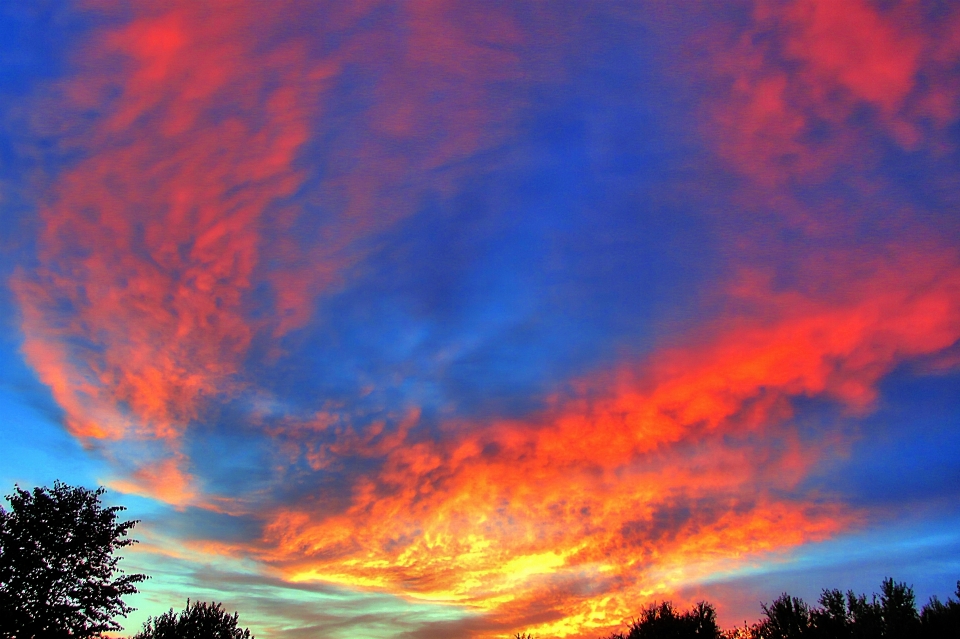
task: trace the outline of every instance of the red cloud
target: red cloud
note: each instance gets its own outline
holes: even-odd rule
[[[790,25],[784,48],[785,56],[806,62],[813,82],[824,84],[832,82],[849,91],[853,97],[877,105],[886,113],[896,113],[913,89],[920,66],[920,54],[924,44],[919,34],[914,30],[919,26],[909,19],[912,8],[883,12],[870,3],[861,0],[840,4],[823,0],[812,0],[782,6],[784,23]],[[780,7],[772,3],[760,3],[757,14],[776,13]]]
[[[493,139],[487,125],[506,116],[482,110],[488,80],[510,77],[513,58],[488,44],[517,38],[494,11],[475,16],[470,34],[450,35],[461,18],[447,2],[396,11],[413,33],[390,44],[382,26],[364,30],[358,22],[369,18],[358,5],[311,16],[308,5],[281,1],[265,13],[258,2],[232,2],[229,8],[191,2],[146,2],[131,8],[132,15],[111,15],[76,59],[76,75],[56,86],[55,98],[41,105],[50,120],[62,109],[55,137],[75,158],[59,172],[42,207],[38,269],[18,275],[14,285],[23,311],[24,353],[65,411],[68,429],[80,438],[163,440],[173,456],[161,464],[165,478],[180,467],[178,485],[188,486],[184,459],[175,453],[181,434],[210,398],[233,394],[247,384],[241,369],[255,335],[277,336],[306,324],[317,297],[363,254],[354,244],[412,212],[421,193],[444,188],[444,181],[412,183],[414,178],[477,151]],[[358,113],[360,136],[325,149],[332,168],[318,186],[305,193],[307,146],[343,126],[323,119],[332,88],[348,66],[355,73],[371,73],[376,107]],[[437,141],[419,146],[416,159],[398,141],[427,136]],[[301,18],[313,21],[318,30],[289,31]],[[321,223],[306,240],[297,224]],[[343,42],[323,54],[326,38]]]
[[[268,81],[273,74],[301,77],[308,72],[287,49],[257,59],[229,36],[253,24],[255,17],[244,11],[191,13],[188,5],[169,4],[105,35],[81,63],[84,73],[65,87],[83,109],[85,98],[95,99],[104,112],[92,127],[82,127],[69,142],[83,149],[84,157],[59,175],[41,213],[44,224],[40,241],[40,267],[33,276],[21,275],[17,287],[25,315],[26,352],[56,351],[59,357],[30,358],[46,381],[73,375],[86,381],[62,388],[58,399],[68,410],[68,422],[77,436],[123,436],[127,426],[104,431],[88,424],[90,415],[78,403],[88,403],[105,411],[122,404],[123,423],[150,437],[173,438],[196,413],[201,398],[229,390],[255,329],[245,317],[244,303],[261,256],[260,227],[273,202],[294,192],[303,177],[292,165],[298,150],[308,137],[309,101],[296,112],[277,102],[288,89],[270,91]],[[309,92],[302,82],[291,82],[307,101]],[[103,96],[111,90],[119,94],[112,102]],[[232,113],[214,115],[226,103]]]
[[[886,7],[864,0],[837,3],[830,0],[799,0],[792,2],[759,0],[751,3],[753,17],[744,28],[702,39],[693,50],[701,57],[706,45],[709,53],[697,65],[724,97],[707,101],[706,136],[716,140],[718,153],[736,170],[768,184],[780,185],[825,178],[837,170],[871,163],[877,152],[877,140],[889,139],[911,150],[921,144],[932,149],[943,143],[937,133],[960,115],[960,84],[952,70],[960,56],[960,42],[956,36],[960,15],[953,11],[941,16],[921,2],[899,2]]]

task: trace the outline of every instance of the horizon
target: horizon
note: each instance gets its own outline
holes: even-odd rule
[[[594,639],[619,627],[646,603],[711,601],[724,628],[760,617],[760,604],[787,592],[813,603],[823,587],[872,593],[887,576],[914,586],[919,604],[954,593],[960,568],[960,8],[932,1],[738,0],[730,3],[426,2],[228,2],[64,0],[0,6],[0,439],[0,481],[6,489],[66,483],[109,489],[104,498],[140,522],[121,566],[152,576],[132,598],[124,633],[189,599],[224,602],[257,637],[490,638],[518,634]]]

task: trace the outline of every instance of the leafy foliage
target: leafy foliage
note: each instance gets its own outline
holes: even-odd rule
[[[156,618],[149,618],[142,629],[133,639],[253,639],[249,630],[238,627],[238,612],[231,615],[224,611],[220,603],[195,602],[191,604],[188,598],[186,608],[178,614],[172,609]]]
[[[122,601],[122,597],[137,592],[136,584],[147,578],[141,574],[126,575],[118,569],[115,551],[136,542],[127,536],[138,521],[118,522],[117,514],[125,508],[118,506],[104,508],[99,501],[106,489],[91,490],[81,487],[72,487],[57,481],[52,488],[36,488],[29,492],[16,486],[13,494],[7,496],[9,511],[0,506],[0,637],[20,639],[70,637],[96,637],[107,631],[119,630],[121,626],[112,619],[133,610]]]

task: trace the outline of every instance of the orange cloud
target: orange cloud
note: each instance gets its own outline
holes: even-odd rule
[[[132,474],[128,479],[120,479],[109,483],[111,488],[129,494],[137,494],[155,498],[176,506],[184,506],[193,501],[196,495],[192,477],[181,469],[186,461],[182,455],[177,455],[172,458],[166,458],[154,463],[143,463]]]
[[[132,7],[130,16],[112,15],[75,59],[75,75],[55,86],[47,102],[41,102],[45,130],[73,157],[56,176],[42,205],[37,269],[19,274],[13,284],[23,311],[24,354],[65,412],[68,430],[82,439],[161,441],[171,455],[162,468],[180,467],[181,477],[189,477],[188,461],[178,453],[182,434],[211,398],[230,396],[249,385],[241,369],[255,336],[277,337],[306,324],[316,301],[364,252],[354,244],[413,212],[420,194],[442,183],[409,184],[413,178],[489,145],[488,123],[506,114],[484,112],[480,106],[488,79],[507,76],[511,58],[468,37],[441,36],[459,23],[448,3],[418,6],[403,15],[414,35],[389,48],[380,27],[365,30],[357,25],[373,7],[352,6],[311,17],[306,5],[285,1],[264,12],[258,2],[232,2],[229,8],[190,2],[146,2]],[[323,118],[331,87],[346,69],[375,69],[376,107],[361,112],[360,139],[331,144],[329,175],[307,191],[307,170],[301,160],[309,146],[341,127]],[[484,11],[475,38],[512,37],[507,23]],[[390,151],[401,138],[436,137],[413,162],[406,150]],[[325,41],[351,29],[358,34],[321,55]],[[301,18],[313,20],[318,30],[289,30]],[[307,236],[296,226],[322,220]],[[434,98],[441,92],[451,96],[444,104]]]
[[[816,443],[800,440],[790,423],[795,398],[828,398],[853,412],[867,411],[876,397],[876,383],[903,360],[942,351],[960,339],[960,255],[932,244],[925,247],[895,247],[871,259],[843,252],[819,256],[806,270],[805,288],[778,291],[772,280],[747,271],[731,289],[732,310],[682,347],[656,353],[645,366],[581,381],[573,397],[556,396],[550,409],[525,421],[444,425],[441,441],[418,438],[409,421],[384,439],[382,423],[365,433],[338,437],[333,445],[313,447],[310,427],[288,433],[308,456],[330,462],[364,457],[382,460],[379,471],[354,478],[348,508],[331,513],[320,500],[280,509],[271,516],[257,555],[295,580],[319,580],[406,593],[411,597],[469,605],[546,634],[589,636],[628,617],[639,600],[669,595],[707,576],[807,542],[824,539],[854,524],[859,516],[826,496],[791,494],[839,441]],[[320,432],[337,422],[328,415],[320,417]],[[547,621],[535,621],[545,608],[555,614]]]

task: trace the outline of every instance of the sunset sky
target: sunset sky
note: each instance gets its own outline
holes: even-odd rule
[[[40,1],[0,3],[0,490],[63,482],[108,488],[106,499],[141,521],[123,567],[149,574],[124,625],[132,634],[147,617],[196,599],[223,601],[259,639],[495,638],[526,630],[542,637],[595,638],[618,627],[650,600],[713,601],[724,627],[759,617],[761,604],[786,590],[814,602],[823,586],[872,592],[887,575],[914,585],[919,600],[951,594],[960,575],[960,4],[933,0],[521,1]]]

